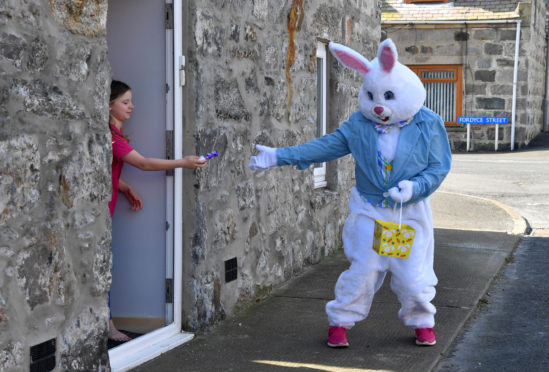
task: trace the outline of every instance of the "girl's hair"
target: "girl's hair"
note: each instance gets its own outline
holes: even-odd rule
[[[112,80],[111,85],[110,98],[109,103],[111,103],[119,97],[131,89],[129,85],[121,81],[116,80]],[[122,130],[121,131],[123,138],[130,142],[130,138],[125,135]]]
[[[131,90],[130,86],[125,83],[121,81],[116,80],[112,80],[111,85],[110,98],[109,102],[111,103],[116,99],[128,91]]]

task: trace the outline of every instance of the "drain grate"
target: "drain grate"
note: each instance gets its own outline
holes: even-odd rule
[[[56,343],[56,339],[51,339],[40,344],[35,345],[30,348],[31,363],[30,364],[30,372],[47,372],[52,371],[55,367],[56,362],[55,361]]]
[[[237,259],[236,257],[225,261],[225,281],[226,283],[237,279],[237,274],[238,270],[237,265]]]

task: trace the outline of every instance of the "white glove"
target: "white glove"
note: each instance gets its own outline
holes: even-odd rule
[[[398,187],[389,188],[388,192],[389,196],[396,202],[401,203],[405,203],[411,199],[413,195],[413,188],[414,182],[407,180],[403,180],[398,183]]]
[[[253,171],[260,169],[266,169],[277,166],[276,148],[269,147],[260,145],[256,145],[256,149],[260,152],[257,156],[251,156],[249,163],[249,168]]]

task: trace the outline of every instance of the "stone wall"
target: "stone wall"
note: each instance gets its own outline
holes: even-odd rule
[[[106,340],[108,315],[107,293],[110,282],[110,221],[107,204],[110,199],[110,135],[106,127],[110,73],[105,39],[106,1],[30,0],[6,0],[0,2],[0,371],[27,371],[32,361],[29,350],[33,346],[52,339],[56,341],[56,370],[71,371],[94,371],[109,370]]]
[[[543,109],[545,90],[547,48],[546,35],[547,22],[546,11],[546,1],[536,0],[532,2],[529,17],[529,38],[525,47],[527,62],[526,67],[528,72],[527,85],[526,119],[520,119],[527,124],[517,128],[516,136],[524,140],[524,142],[518,142],[519,147],[526,145],[543,129]]]
[[[397,45],[401,62],[407,64],[461,64],[463,68],[463,93],[462,116],[505,116],[509,118],[509,125],[501,125],[499,131],[498,150],[511,149],[511,132],[514,58],[515,52],[516,22],[507,24],[431,25],[383,25],[383,37],[391,37]],[[525,146],[542,130],[542,105],[545,85],[545,3],[536,0],[523,11],[521,30],[517,88],[516,115],[515,148]],[[495,129],[494,125],[471,125],[471,151],[494,151]],[[466,147],[466,128],[451,128],[447,129],[453,151],[464,151]]]
[[[191,209],[185,219],[184,286],[184,322],[187,329],[197,329],[210,324],[258,300],[277,286],[341,247],[341,228],[346,216],[349,190],[354,183],[354,165],[349,155],[328,165],[328,187],[314,190],[312,169],[301,171],[288,167],[253,174],[248,168],[249,156],[255,152],[255,144],[280,147],[302,143],[314,138],[316,130],[316,46],[318,38],[346,43],[371,59],[375,57],[380,35],[380,3],[374,2],[334,1],[307,2],[300,0],[276,1],[259,0],[253,1],[236,0],[232,1],[193,1],[184,12],[189,29],[186,33],[187,75],[185,121],[188,146],[197,146],[196,154],[217,150],[221,154],[197,175],[197,180],[186,180],[185,190],[195,189],[195,193],[186,193],[185,205]],[[329,58],[328,132],[335,130],[357,107],[356,99],[362,78]],[[238,279],[226,284],[224,276],[224,261],[235,257],[238,263]]]
[[[341,247],[341,229],[346,216],[349,190],[354,184],[354,164],[350,156],[328,164],[326,189],[313,189],[313,170],[298,171],[289,167],[254,174],[246,166],[256,143],[278,147],[301,143],[314,138],[316,129],[316,45],[319,38],[346,43],[371,59],[375,56],[380,37],[380,2],[328,1],[319,2],[254,0],[184,1],[184,52],[187,58],[187,80],[183,99],[185,147],[199,154],[215,150],[221,154],[204,169],[184,177],[184,328],[194,330],[210,325],[261,298],[277,286]],[[58,370],[85,371],[109,371],[106,338],[108,313],[107,294],[111,278],[111,222],[109,217],[111,144],[107,128],[110,73],[105,36],[107,1],[36,0],[0,1],[0,243],[0,371],[26,370],[31,363],[30,347],[53,339],[56,343],[55,361]],[[357,107],[356,100],[362,77],[328,58],[328,132],[333,132]],[[224,261],[235,256],[238,261],[238,280],[224,283]]]

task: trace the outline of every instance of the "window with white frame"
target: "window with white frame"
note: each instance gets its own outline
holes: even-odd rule
[[[318,41],[316,50],[317,92],[317,137],[321,137],[326,134],[326,87],[327,83],[326,64],[326,44]],[[326,178],[326,162],[322,163],[314,163],[314,187],[317,188],[325,187],[327,185]]]

